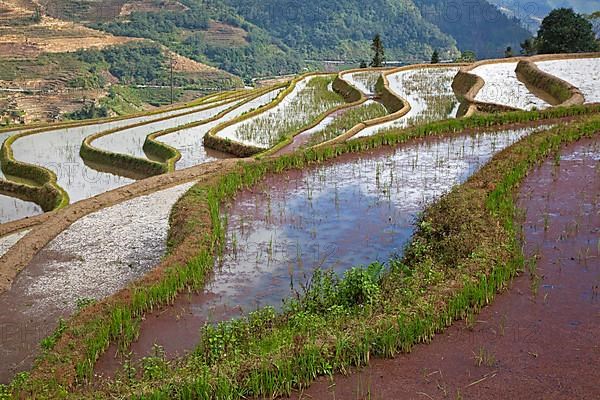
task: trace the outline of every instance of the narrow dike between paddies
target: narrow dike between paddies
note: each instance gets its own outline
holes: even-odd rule
[[[210,159],[217,153],[221,157],[231,157],[231,155],[207,148],[203,144],[203,138],[209,131],[220,124],[228,122],[241,117],[245,114],[254,110],[257,110],[275,100],[283,89],[279,88],[271,90],[240,105],[225,113],[218,119],[189,127],[170,131],[157,132],[152,134],[154,140],[163,143],[176,149],[181,154],[175,165],[175,169],[182,169],[197,165]]]
[[[36,254],[27,267],[17,276],[10,289],[0,295],[0,329],[3,333],[0,337],[0,360],[0,382],[7,383],[16,372],[29,369],[40,350],[40,341],[50,335],[60,323],[58,319],[70,316],[80,307],[115,293],[130,282],[146,274],[158,263],[165,253],[169,216],[172,206],[180,196],[192,186],[191,182],[132,199],[88,215],[75,222]],[[0,248],[14,244],[24,233],[19,233],[0,240]]]
[[[493,398],[542,399],[553,393],[556,398],[589,399],[597,397],[600,372],[588,366],[600,363],[597,334],[600,329],[600,250],[598,244],[600,221],[600,132],[562,148],[539,164],[535,164],[518,189],[518,237],[527,260],[522,275],[515,278],[507,292],[501,294],[479,314],[463,322],[457,322],[444,333],[436,336],[431,343],[413,348],[410,354],[390,360],[373,359],[369,366],[346,377],[337,375],[319,380],[293,399],[336,399],[374,398],[379,399],[442,398],[489,399]]]
[[[216,129],[210,133],[219,138],[247,147],[256,153],[270,148],[287,139],[308,126],[328,110],[344,104],[344,97],[330,89],[330,83],[334,81],[335,75],[310,75],[297,81],[293,90],[282,99],[275,107],[246,119]]]
[[[239,317],[258,308],[269,305],[279,308],[283,298],[294,297],[310,284],[309,280],[316,269],[331,269],[340,275],[351,267],[379,260],[384,261],[394,254],[400,254],[413,233],[415,218],[424,207],[457,184],[465,180],[494,154],[537,128],[518,128],[508,130],[457,135],[453,137],[412,141],[401,147],[380,149],[364,153],[346,154],[321,165],[269,175],[257,185],[238,194],[223,216],[227,218],[226,249],[203,293],[178,296],[172,306],[148,314],[141,323],[140,335],[130,348],[134,362],[153,353],[157,344],[169,359],[181,356],[193,350],[198,343],[200,328],[207,324]],[[101,357],[96,366],[96,374],[112,376],[124,359],[114,355],[118,352],[113,344]]]
[[[0,185],[0,224],[7,222],[40,214],[43,212],[42,208],[38,205],[32,202],[23,200],[16,197],[15,198],[13,193],[3,192]],[[0,132],[0,146],[9,137],[18,132],[19,131],[12,131],[8,132]],[[1,159],[0,162],[0,181],[6,180],[1,168]]]
[[[583,95],[586,103],[600,103],[600,56],[596,58],[562,59],[543,61],[536,61],[535,65],[541,70],[559,78],[571,84],[579,89]]]
[[[470,70],[469,73],[479,76],[484,81],[484,85],[477,93],[475,97],[476,101],[508,107],[514,109],[530,110],[533,109],[544,109],[552,106],[551,104],[530,91],[518,78],[516,73],[517,61],[513,62],[500,62],[484,63]]]
[[[55,129],[45,128],[29,130],[14,138],[10,146],[15,160],[47,169],[56,175],[57,185],[67,192],[71,203],[80,200],[132,183],[133,179],[95,170],[87,166],[79,155],[81,143],[86,137],[98,132],[174,115],[185,111],[180,109],[126,119],[118,119],[89,124],[78,125]],[[10,221],[18,219],[23,214],[16,208],[8,208],[6,212],[6,219]],[[190,107],[190,111],[206,107],[206,104]],[[14,178],[18,183],[21,179]]]
[[[400,128],[457,117],[460,104],[452,89],[452,80],[460,68],[456,66],[450,67],[431,66],[426,67],[402,70],[398,72],[386,73],[390,90],[409,104],[410,110],[400,118],[366,127],[358,132],[353,138],[370,136],[386,130]]]
[[[377,93],[376,88],[377,83],[382,73],[386,72],[386,69],[380,69],[378,70],[366,70],[349,72],[340,74],[341,78],[347,82],[347,83],[359,90],[363,93],[370,98],[375,97]]]

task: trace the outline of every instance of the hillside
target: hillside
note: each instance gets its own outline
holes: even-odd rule
[[[517,17],[522,23],[531,33],[536,34],[541,22],[546,15],[554,8],[573,8],[575,12],[585,14],[591,14],[600,10],[600,5],[597,1],[591,0],[532,0],[525,3],[518,0],[487,0],[494,5],[506,15],[510,17]]]
[[[389,58],[400,58],[406,61],[427,60],[433,48],[442,49],[442,55],[455,52],[456,46],[461,50],[473,50],[480,58],[501,56],[506,46],[514,46],[529,35],[516,19],[510,19],[484,0],[461,0],[450,4],[440,0],[346,0],[333,2],[321,0],[299,3],[292,0],[225,0],[237,10],[241,15],[272,33],[287,44],[311,57],[350,57],[356,60],[367,56],[366,46],[375,32],[381,33],[387,45]]]
[[[170,84],[169,68],[172,60],[174,67],[174,81],[176,85],[190,90],[177,89],[174,94],[175,101],[184,101],[196,98],[207,90],[241,86],[240,79],[225,72],[174,53],[166,48],[151,42],[128,37],[116,36],[75,23],[48,16],[37,4],[27,0],[2,0],[0,4],[0,120],[11,122],[50,121],[67,117],[78,118],[130,113],[170,102],[170,89],[157,87],[149,88],[136,86],[164,86]]]
[[[501,56],[507,46],[515,47],[530,34],[515,19],[507,17],[496,8],[483,0],[461,0],[458,18],[447,13],[451,11],[441,0],[346,0],[333,2],[320,0],[301,3],[290,0],[226,0],[216,1],[194,0],[109,0],[104,2],[65,0],[41,0],[46,12],[58,18],[85,22],[88,26],[119,36],[148,38],[161,43],[174,51],[197,61],[208,63],[249,80],[257,76],[277,75],[296,72],[304,68],[304,60],[345,60],[354,63],[370,58],[370,41],[375,33],[382,33],[387,49],[388,60],[415,62],[429,59],[433,49],[439,49],[443,58],[453,58],[462,50],[473,50],[480,58]]]

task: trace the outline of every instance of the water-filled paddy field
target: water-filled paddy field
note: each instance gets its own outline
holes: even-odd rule
[[[456,117],[460,104],[451,87],[453,79],[460,68],[452,67],[442,68],[420,68],[402,71],[388,75],[389,87],[396,94],[407,101],[411,108],[407,114],[395,120],[368,127],[358,132],[355,138],[370,136],[387,129],[402,128],[413,125]]]
[[[220,124],[231,120],[267,104],[274,100],[283,89],[277,89],[268,92],[239,106],[223,115],[220,119],[202,124],[194,127],[182,129],[157,138],[157,140],[175,148],[180,152],[181,157],[176,164],[176,169],[181,169],[193,166],[211,160],[229,156],[207,148],[202,144],[203,136],[212,129]]]
[[[358,72],[343,74],[341,78],[370,98],[376,94],[376,86],[377,82],[381,75],[383,71],[362,71]]]
[[[584,59],[570,60],[566,59],[545,61],[536,62],[536,65],[543,71],[560,78],[570,83],[579,89],[584,96],[586,103],[591,103],[600,102],[600,58],[582,58]]]
[[[0,382],[7,382],[15,372],[31,367],[33,359],[40,352],[39,341],[51,334],[57,325],[59,318],[67,317],[90,301],[106,297],[150,271],[165,254],[169,215],[174,202],[194,184],[188,183],[129,200],[79,219],[42,249],[18,276],[10,289],[0,295],[0,331],[9,333],[0,336],[0,357],[3,361],[0,367]],[[27,232],[21,232],[0,239],[0,254],[6,250]]]
[[[334,76],[309,76],[297,82],[293,90],[276,106],[260,114],[224,128],[218,132],[217,136],[247,145],[263,148],[270,148],[287,136],[291,136],[309,125],[323,113],[330,109],[343,104],[344,100],[342,96],[332,91],[331,86]]]
[[[155,344],[162,346],[168,357],[181,355],[194,348],[198,341],[198,330],[205,324],[243,315],[264,305],[281,306],[284,299],[302,292],[316,269],[331,269],[339,275],[351,267],[400,256],[413,231],[416,217],[423,208],[456,185],[464,181],[497,152],[532,132],[534,127],[410,142],[400,148],[384,148],[364,154],[350,154],[318,166],[269,175],[257,185],[238,194],[223,212],[228,221],[226,250],[204,292],[196,295],[180,296],[172,307],[147,315],[142,324],[139,340],[131,347],[136,358],[150,354]],[[114,359],[115,351],[112,347],[99,361],[96,372],[110,374],[120,362]]]
[[[187,124],[191,122],[208,119],[237,104],[243,100],[236,100],[222,104],[211,105],[205,106],[205,109],[172,117],[168,119],[154,122],[135,127],[126,128],[114,133],[103,136],[93,141],[92,145],[102,150],[117,153],[127,154],[136,157],[145,158],[146,156],[143,150],[143,145],[147,135],[152,132],[163,130]]]
[[[470,73],[477,75],[483,79],[485,83],[475,97],[475,100],[488,103],[492,103],[512,107],[518,109],[530,110],[534,108],[539,109],[550,108],[550,104],[535,95],[517,78],[516,71],[517,62],[506,62],[504,63],[498,63],[484,64],[477,67],[470,71]]]

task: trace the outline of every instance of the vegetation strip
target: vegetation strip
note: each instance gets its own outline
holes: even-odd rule
[[[12,148],[12,144],[20,138],[55,130],[54,126],[45,128],[26,130],[11,136],[4,141],[0,150],[0,165],[5,175],[15,177],[31,183],[25,184],[0,180],[5,192],[14,193],[38,204],[46,211],[59,209],[69,204],[69,197],[67,193],[57,182],[56,173],[44,167],[23,162],[14,159]],[[231,96],[239,96],[244,91],[236,91],[207,96],[196,103],[200,104],[220,101]],[[89,125],[97,122],[88,121],[84,122],[67,126],[70,128]],[[127,119],[131,117],[124,118],[106,119],[99,121],[106,122]]]
[[[555,54],[539,55],[525,58],[523,57],[518,57],[490,60],[485,60],[465,66],[457,73],[452,86],[458,98],[470,105],[466,115],[469,116],[477,111],[486,112],[494,112],[513,111],[516,109],[499,104],[479,102],[474,99],[485,83],[481,77],[469,72],[481,65],[488,64],[512,62],[524,60],[530,62],[550,60],[569,59],[592,57],[598,57],[598,53],[578,53],[576,54]],[[542,88],[543,92],[547,92],[553,96],[558,95],[550,93],[556,89],[547,88]],[[579,104],[575,97],[573,101],[566,104],[560,104],[564,106],[575,104]],[[524,83],[530,84],[527,78]]]
[[[596,116],[571,126],[561,127],[535,134],[504,151],[463,185],[456,188],[427,210],[418,223],[418,229],[402,260],[390,259],[385,272],[380,264],[350,270],[340,280],[326,272],[317,272],[303,298],[287,303],[282,315],[267,307],[250,314],[247,318],[206,327],[201,334],[201,341],[196,351],[184,361],[173,365],[159,355],[145,359],[145,364],[154,366],[152,372],[144,371],[141,378],[126,376],[107,389],[111,395],[153,399],[192,398],[210,399],[221,398],[271,397],[290,394],[292,390],[306,387],[318,376],[347,371],[350,367],[366,365],[371,357],[392,357],[401,352],[409,352],[415,344],[427,342],[457,319],[470,317],[493,299],[524,266],[524,259],[516,239],[514,192],[531,167],[560,150],[562,145],[600,132],[600,118]]]
[[[424,137],[430,135],[454,133],[470,128],[498,126],[503,124],[522,123],[539,120],[572,116],[582,116],[599,112],[600,106],[579,106],[541,111],[519,112],[482,116],[438,122],[418,127],[388,132],[339,145],[313,149],[259,162],[239,164],[235,173],[222,172],[221,178],[195,187],[175,207],[171,221],[170,243],[171,254],[152,275],[112,297],[101,302],[70,320],[53,350],[41,356],[31,374],[15,380],[12,390],[30,395],[46,393],[49,397],[67,389],[72,390],[75,384],[87,382],[91,379],[95,360],[111,341],[120,343],[123,350],[136,337],[138,322],[145,312],[170,302],[181,291],[202,289],[207,274],[214,265],[214,256],[219,254],[223,241],[224,229],[220,214],[220,204],[235,194],[238,189],[253,184],[268,172],[280,172],[288,168],[300,168],[305,165],[330,159],[345,153],[363,151],[386,145],[396,145],[412,138]]]
[[[283,91],[279,95],[274,101],[267,105],[237,118],[225,122],[211,129],[204,137],[204,143],[206,147],[216,150],[236,155],[238,157],[247,157],[261,153],[266,150],[261,147],[244,144],[238,141],[225,138],[219,137],[219,132],[226,128],[250,119],[276,107],[289,95],[293,92],[299,82],[310,77],[327,76],[332,74],[326,73],[306,73],[292,80],[289,86]],[[318,118],[325,118],[326,116],[322,115]],[[300,133],[296,131],[294,135]]]
[[[122,153],[115,153],[111,151],[107,151],[94,146],[93,143],[97,139],[129,129],[147,125],[158,122],[211,109],[220,106],[221,102],[216,104],[211,104],[206,107],[189,111],[179,114],[166,116],[158,119],[142,122],[101,132],[89,136],[81,143],[80,154],[81,158],[86,162],[121,171],[121,174],[126,174],[134,178],[154,176],[172,171],[171,165]],[[253,93],[242,93],[227,99],[227,102],[235,102]],[[169,151],[171,148],[163,147],[162,151]],[[240,104],[236,104],[231,108],[227,108],[229,110],[238,106]]]

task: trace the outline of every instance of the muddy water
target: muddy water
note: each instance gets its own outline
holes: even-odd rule
[[[168,119],[154,122],[136,127],[127,128],[95,140],[92,145],[100,149],[116,153],[120,153],[142,158],[146,158],[143,147],[146,136],[150,133],[180,126],[196,121],[208,119],[239,103],[242,100],[237,100],[232,102],[222,103],[218,103],[214,106],[204,106],[209,108],[183,115],[176,115]]]
[[[533,130],[532,128],[419,142],[395,149],[385,148],[372,153],[347,155],[326,164],[299,171],[290,171],[268,177],[253,189],[241,192],[228,209],[227,252],[202,294],[178,297],[174,306],[147,316],[143,322],[139,340],[131,347],[135,358],[150,354],[155,343],[161,345],[169,357],[180,355],[194,348],[198,340],[198,331],[205,323],[228,319],[267,305],[278,307],[307,281],[315,268],[331,268],[339,274],[353,266],[388,260],[392,254],[401,254],[414,229],[413,224],[416,216],[425,206],[455,185],[463,181],[494,154]],[[116,351],[111,347],[96,365],[98,374],[111,374],[120,364],[114,357]]]
[[[508,292],[501,294],[476,317],[476,322],[469,326],[459,321],[442,334],[436,335],[431,344],[415,346],[410,354],[398,355],[394,360],[373,360],[369,366],[346,377],[321,378],[308,389],[291,398],[328,400],[341,399],[441,399],[452,398],[477,399],[597,399],[599,394],[600,369],[592,367],[600,363],[598,336],[600,329],[600,176],[600,135],[565,147],[561,152],[560,165],[551,158],[529,174],[520,190],[519,205],[525,212],[523,226],[524,250],[528,256],[537,255],[537,273],[541,279],[536,292],[532,291],[532,281],[528,271],[514,279]],[[477,365],[475,357],[483,351],[490,356],[489,365]]]
[[[359,132],[354,138],[370,136],[387,129],[402,128],[419,123],[426,123],[451,118],[456,118],[460,104],[451,87],[452,80],[458,71],[459,67],[449,67],[447,68],[425,68],[403,71],[388,75],[389,87],[396,94],[407,101],[411,107],[410,111],[401,118],[366,128]]]
[[[81,218],[58,236],[36,255],[32,261],[16,279],[10,290],[0,295],[0,382],[7,382],[15,372],[29,368],[39,351],[38,343],[55,329],[59,318],[71,315],[76,309],[78,301],[84,299],[100,299],[113,293],[147,272],[159,262],[165,251],[169,215],[173,204],[193,183],[188,183],[127,201]]]
[[[203,144],[203,137],[212,128],[224,122],[229,121],[245,113],[258,108],[267,104],[274,100],[283,89],[278,89],[269,92],[234,109],[226,114],[218,120],[210,122],[191,128],[181,130],[158,138],[157,140],[167,144],[177,149],[181,154],[181,158],[176,164],[176,169],[182,169],[196,165],[219,158],[231,157],[229,155],[205,148]]]

